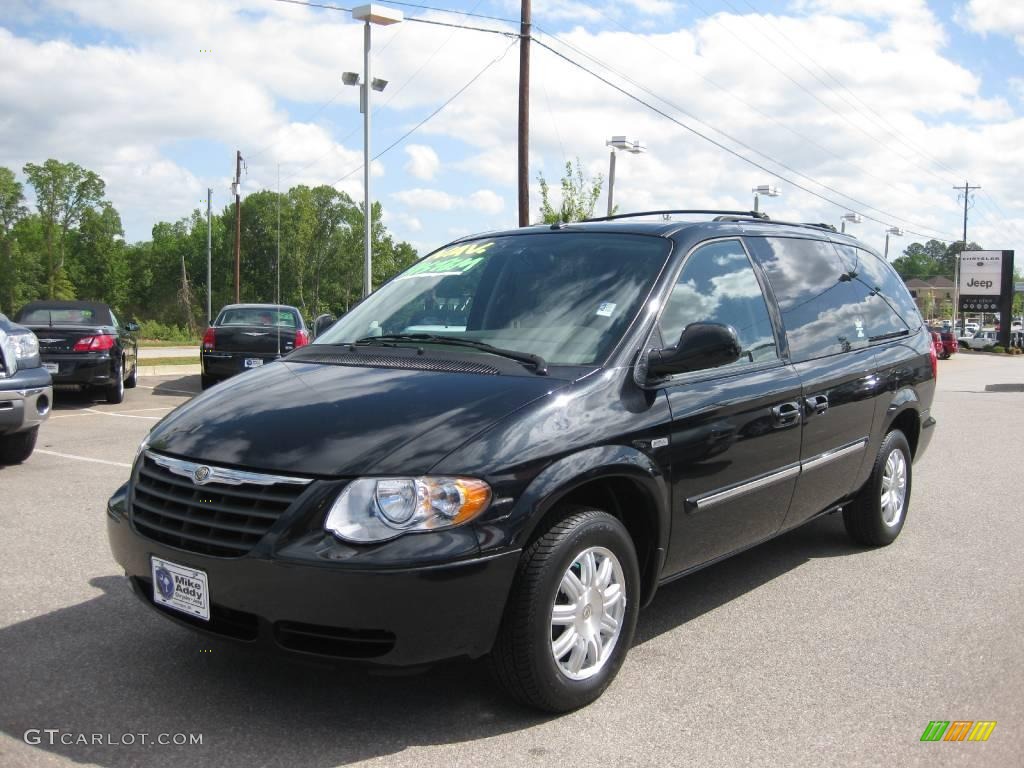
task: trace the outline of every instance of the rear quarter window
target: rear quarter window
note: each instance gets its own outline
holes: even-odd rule
[[[769,237],[750,239],[755,254],[765,272],[779,306],[793,361],[797,362],[867,347],[870,343],[908,330],[907,325],[877,293],[842,261],[836,249],[830,242],[809,239]]]
[[[905,284],[892,267],[879,256],[865,249],[844,245],[835,245],[844,264],[862,282],[879,296],[909,329],[918,330],[923,322],[916,305]]]

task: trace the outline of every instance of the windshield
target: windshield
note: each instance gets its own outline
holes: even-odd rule
[[[38,324],[83,325],[111,324],[109,317],[101,317],[91,308],[77,308],[57,307],[51,308],[37,307],[27,311],[23,311],[19,321],[23,323]]]
[[[601,363],[633,319],[669,254],[670,242],[663,238],[622,234],[555,232],[482,239],[447,247],[418,262],[365,300],[316,341],[321,344],[336,344],[385,335],[421,333],[483,342],[504,349],[538,355],[551,364],[588,365]]]
[[[297,318],[293,312],[286,310],[275,310],[259,308],[225,309],[216,324],[218,326],[268,326],[290,328],[297,328]]]

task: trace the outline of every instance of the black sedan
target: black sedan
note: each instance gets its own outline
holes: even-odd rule
[[[85,389],[101,389],[109,403],[122,403],[125,389],[135,387],[137,379],[137,323],[121,323],[108,305],[99,302],[42,300],[26,304],[15,317],[18,322],[34,331],[39,340],[42,363],[51,375],[54,386],[77,385]]]
[[[234,304],[225,306],[205,333],[201,348],[202,388],[206,389],[221,380],[274,361],[297,348],[310,343],[311,335],[298,309],[292,306],[269,304]]]

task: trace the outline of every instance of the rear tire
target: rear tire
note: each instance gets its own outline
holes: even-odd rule
[[[597,699],[614,679],[632,643],[639,607],[639,570],[634,545],[622,522],[602,511],[575,508],[553,524],[523,552],[495,645],[489,658],[492,673],[500,685],[519,703],[550,712],[567,712],[586,705]]]
[[[902,431],[895,429],[886,435],[876,457],[871,474],[855,500],[843,512],[843,521],[848,534],[858,544],[870,547],[877,547],[889,545],[898,537],[905,523],[910,501],[912,481],[911,456],[909,445]]]
[[[38,434],[38,426],[25,431],[0,437],[0,464],[10,465],[19,464],[28,459],[35,447]]]
[[[124,387],[127,389],[131,389],[137,387],[138,369],[138,360],[136,356],[136,361],[130,376],[124,380]]]
[[[117,368],[115,375],[115,381],[111,384],[105,387],[105,393],[106,399],[109,404],[119,404],[124,401],[125,387],[124,370],[122,365]]]

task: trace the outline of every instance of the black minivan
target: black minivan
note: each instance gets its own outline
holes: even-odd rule
[[[658,586],[830,512],[841,511],[850,536],[865,547],[890,544],[906,523],[913,464],[932,438],[936,361],[930,335],[902,281],[880,255],[829,227],[768,221],[761,215],[699,211],[681,221],[629,216],[500,232],[460,240],[422,259],[355,307],[314,343],[197,397],[161,420],[140,447],[129,481],[110,498],[107,520],[110,545],[138,597],[169,618],[217,635],[303,654],[391,665],[418,664],[458,656],[489,657],[496,678],[515,698],[543,710],[566,711],[594,701],[615,677],[631,645],[639,608],[650,602]]]

